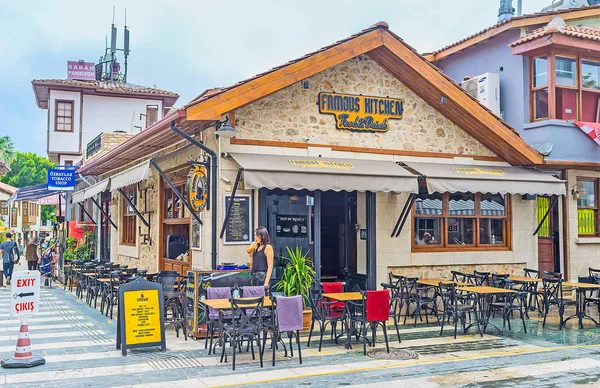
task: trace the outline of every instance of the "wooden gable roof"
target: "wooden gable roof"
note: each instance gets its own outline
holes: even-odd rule
[[[381,22],[348,38],[241,82],[195,100],[185,107],[187,120],[219,120],[221,116],[329,68],[365,53],[433,107],[459,127],[512,165],[531,165],[544,163],[542,156],[522,139],[515,130],[469,95],[464,90],[395,34],[389,31],[386,23]]]

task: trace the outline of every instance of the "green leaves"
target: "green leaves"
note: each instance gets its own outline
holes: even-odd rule
[[[15,150],[14,145],[11,140],[9,136],[2,136],[0,139],[0,160],[4,162],[10,167],[15,157]]]
[[[54,167],[54,163],[50,162],[50,160],[46,158],[33,153],[14,152],[14,159],[10,165],[11,171],[2,177],[0,179],[2,182],[18,188],[30,186],[38,184],[46,183],[47,179],[47,169]],[[0,160],[2,157],[2,145],[0,142]],[[5,138],[4,137],[0,137],[0,141]]]
[[[282,257],[287,263],[280,281],[274,286],[275,290],[283,292],[285,296],[291,296],[302,295],[305,307],[309,305],[309,291],[316,273],[313,267],[312,262],[307,253],[304,253],[300,247],[296,246],[293,250],[289,247],[286,247],[288,253],[287,257]]]

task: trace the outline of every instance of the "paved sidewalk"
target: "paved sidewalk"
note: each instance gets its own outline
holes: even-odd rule
[[[325,343],[321,354],[313,347],[307,348],[303,338],[303,364],[299,366],[297,358],[287,359],[278,354],[276,367],[271,366],[268,357],[263,368],[247,354],[240,355],[235,373],[231,371],[231,364],[220,364],[216,356],[207,356],[203,341],[177,339],[169,328],[167,338],[167,352],[148,350],[134,350],[125,358],[115,349],[116,323],[61,289],[42,289],[40,313],[29,321],[33,352],[46,358],[46,365],[30,369],[0,370],[0,385],[11,387],[90,387],[124,386],[165,387],[247,386],[274,387],[306,386],[317,387],[346,386],[369,387],[439,387],[443,386],[498,387],[561,387],[597,383],[600,379],[600,329],[558,331],[557,325],[549,324],[543,331],[539,322],[532,320],[528,327],[529,334],[521,333],[518,323],[506,337],[463,335],[453,340],[450,329],[440,338],[438,326],[404,326],[401,332],[402,344],[398,344],[395,333],[390,338],[390,346],[418,353],[418,359],[406,361],[379,360],[363,356],[361,345],[347,352],[342,346]],[[0,289],[0,358],[11,358],[14,352],[19,324],[9,316],[9,289]]]

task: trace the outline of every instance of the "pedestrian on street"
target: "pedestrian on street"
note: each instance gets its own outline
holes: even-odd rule
[[[37,269],[37,263],[40,257],[39,255],[38,244],[37,245],[34,239],[30,239],[27,244],[25,248],[25,255],[28,267],[28,270],[32,271]]]
[[[3,272],[6,279],[6,285],[10,285],[10,282],[15,262],[19,262],[19,252],[17,244],[12,239],[13,236],[12,233],[6,233],[6,238],[7,240],[0,244],[0,255],[2,256],[3,266]]]

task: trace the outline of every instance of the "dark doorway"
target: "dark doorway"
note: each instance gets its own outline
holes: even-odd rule
[[[545,271],[556,272],[560,272],[560,262],[559,225],[558,221],[559,219],[558,206],[553,199],[553,197],[540,197],[537,198],[537,213],[538,223],[542,223],[538,232],[538,270],[541,272]],[[546,219],[542,222],[543,216],[548,213]],[[554,206],[548,211],[554,202]]]
[[[321,280],[326,280],[344,279],[345,272],[356,272],[357,249],[355,228],[356,222],[356,193],[327,191],[322,193],[321,200]]]

